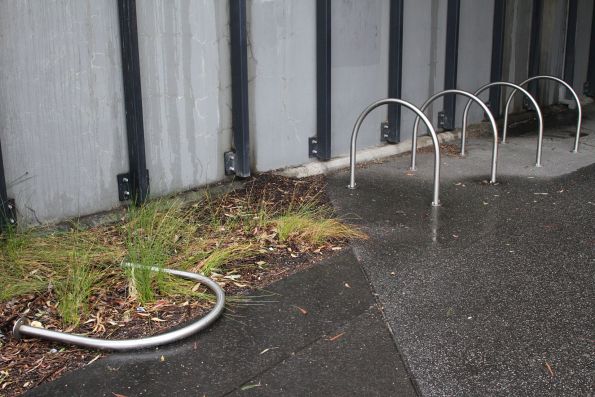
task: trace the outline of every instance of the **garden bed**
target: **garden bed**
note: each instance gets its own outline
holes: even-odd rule
[[[35,339],[15,340],[10,332],[15,320],[24,316],[36,326],[106,339],[138,338],[163,332],[206,313],[214,300],[201,285],[156,273],[125,270],[119,264],[124,261],[199,272],[212,278],[224,288],[228,297],[228,310],[258,298],[257,289],[311,265],[345,246],[350,238],[364,238],[363,234],[335,218],[324,193],[324,178],[318,177],[297,180],[264,173],[248,181],[241,189],[216,197],[207,196],[199,202],[184,204],[175,198],[152,201],[139,208],[130,208],[118,223],[85,229],[73,223],[68,231],[37,230],[5,233],[0,244],[0,396],[13,396],[101,358],[105,353]]]

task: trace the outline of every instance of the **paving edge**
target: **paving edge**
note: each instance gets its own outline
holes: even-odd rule
[[[299,178],[328,173],[349,167],[350,156],[341,156],[325,162],[318,161],[314,161],[300,166],[289,168],[276,172],[277,174],[288,177]],[[390,157],[411,151],[411,140],[407,140],[400,143],[365,149],[357,152],[357,163],[364,163],[372,161],[383,160]],[[461,137],[460,131],[456,130],[451,132],[442,132],[436,135],[440,143],[449,142],[457,139]],[[431,146],[432,141],[430,136],[418,137],[418,149]]]

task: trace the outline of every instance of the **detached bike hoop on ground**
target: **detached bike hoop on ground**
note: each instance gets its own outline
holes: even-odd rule
[[[13,335],[19,339],[24,336],[28,336],[100,350],[125,351],[149,348],[175,342],[183,339],[210,326],[223,312],[225,301],[225,294],[223,290],[216,282],[209,278],[195,273],[171,269],[164,269],[152,266],[146,266],[128,263],[123,263],[124,267],[140,269],[146,269],[156,272],[161,272],[187,279],[196,281],[203,284],[216,294],[216,304],[207,315],[181,328],[158,335],[143,338],[123,340],[108,340],[77,335],[35,327],[25,324],[26,318],[20,318],[13,327]]]

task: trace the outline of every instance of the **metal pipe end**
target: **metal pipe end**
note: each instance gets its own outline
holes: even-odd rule
[[[494,178],[495,179],[491,179],[489,183],[489,184],[493,184],[492,185],[497,183],[496,179]]]
[[[347,185],[347,188],[351,190],[355,190],[356,188],[356,184],[354,183],[353,185],[349,184],[351,185]]]
[[[538,163],[535,165],[535,167],[540,168],[542,167],[542,164]]]
[[[431,203],[432,207],[440,207],[441,205],[440,201],[434,202],[434,201]]]
[[[500,144],[507,144],[507,142],[504,138],[503,140],[501,140]]]
[[[458,155],[461,157],[466,157],[466,153],[464,152],[462,152]]]
[[[416,171],[416,167],[414,166],[412,166],[407,169],[410,171]]]
[[[576,154],[577,153],[579,152],[578,149],[573,149],[571,152]]]
[[[26,318],[22,317],[16,321],[13,326],[13,337],[18,340],[22,340],[22,335],[20,331],[21,326],[26,324],[28,322]]]

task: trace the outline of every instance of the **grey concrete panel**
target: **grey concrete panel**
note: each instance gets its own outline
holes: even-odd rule
[[[490,82],[492,43],[492,35],[494,4],[494,0],[484,1],[462,0],[460,11],[459,43],[457,88],[473,93],[480,87]],[[462,121],[462,114],[468,98],[458,95],[456,111],[456,126],[460,128]],[[480,122],[483,118],[483,110],[476,104],[470,108],[469,117],[469,123]],[[486,90],[481,96],[481,100],[487,101],[490,90]]]
[[[224,2],[213,0],[158,0],[147,2],[137,2],[140,57],[147,159],[151,180],[151,193],[155,196],[188,189],[221,179],[224,175],[223,152],[231,146],[230,127],[229,95],[228,32],[228,17]]]
[[[309,161],[308,150],[308,138],[316,135],[316,43],[315,0],[293,1],[287,0],[277,1],[253,0],[248,2],[249,72],[250,124],[253,147],[253,163],[257,171],[263,171],[301,164]]]
[[[332,35],[331,103],[332,157],[348,154],[352,129],[356,119],[366,106],[378,99],[387,97],[388,91],[389,0],[343,0],[333,2],[331,23]],[[380,145],[380,123],[386,119],[386,108],[378,110],[369,116],[364,123],[358,139],[358,148],[362,148]]]
[[[528,76],[528,63],[530,38],[532,2],[524,0],[507,0],[506,14],[504,47],[503,80],[518,83],[524,81]],[[511,107],[511,111],[518,111],[522,110],[522,99],[520,95],[517,95]],[[504,102],[506,97],[503,97]]]
[[[444,89],[444,61],[446,26],[446,2],[434,0],[405,0],[404,7],[403,67],[403,78],[402,95],[403,99],[411,102],[417,106],[421,106],[429,96]],[[411,137],[415,115],[405,109],[402,113],[401,132],[401,140],[407,140]],[[430,117],[434,125],[437,125],[437,113],[442,110],[442,99],[437,99],[426,112]],[[425,128],[420,128],[420,135]]]
[[[566,28],[568,12],[568,5],[567,1],[545,1],[543,9],[540,56],[540,74],[551,75],[563,78],[563,72],[565,45]],[[541,103],[550,104],[557,103],[559,98],[563,98],[566,89],[562,87],[554,82],[549,81],[541,83],[540,94]]]
[[[127,170],[127,162],[118,20],[115,1],[105,0],[97,1],[64,0],[44,1],[25,0],[0,2],[0,124],[0,138],[2,142],[9,196],[16,198],[20,223],[27,224],[49,221],[107,210],[118,205],[116,174]]]

